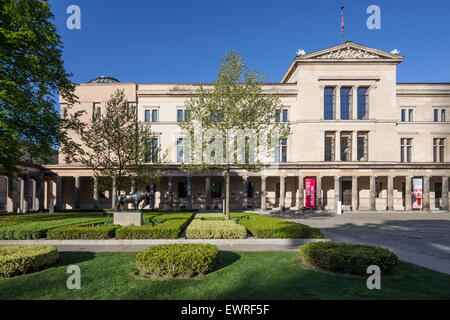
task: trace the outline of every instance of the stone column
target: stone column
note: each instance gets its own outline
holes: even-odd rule
[[[442,200],[441,198],[442,204],[441,209],[444,210],[449,210],[449,199],[448,194],[449,190],[449,186],[448,182],[449,178],[448,176],[443,176],[442,179]]]
[[[62,201],[63,197],[62,186],[62,177],[58,176],[56,176],[56,210],[62,210]]]
[[[137,189],[137,187],[136,178],[131,178],[131,193],[135,193]]]
[[[205,179],[205,194],[206,208],[207,210],[211,209],[211,177],[209,176],[208,175]]]
[[[261,210],[266,210],[266,176],[261,176]]]
[[[336,91],[335,94],[336,98],[335,105],[335,119],[337,120],[341,119],[341,113],[340,115],[341,107],[340,90],[340,86],[336,86],[335,91]]]
[[[53,182],[52,180],[48,180],[48,189],[49,199],[49,203],[48,210],[49,208],[49,213],[54,213],[54,204],[53,187]]]
[[[339,176],[335,176],[334,179],[334,207],[337,212],[338,206],[338,202],[340,199],[340,178]]]
[[[19,196],[19,203],[18,208],[20,213],[24,213],[25,212],[24,208],[25,196],[24,198],[25,188],[25,182],[23,177],[18,177],[18,184],[19,192],[18,190]]]
[[[283,210],[285,207],[285,181],[286,179],[284,175],[280,176],[280,193],[279,206],[280,210]]]
[[[187,209],[192,209],[192,191],[191,180],[191,176],[187,176]]]
[[[376,202],[375,185],[376,177],[374,176],[370,176],[370,210],[376,210]]]
[[[78,176],[74,176],[75,183],[74,184],[74,209],[79,209],[80,207],[80,177]]]
[[[318,210],[322,210],[322,188],[321,186],[322,176],[316,176],[316,209]]]
[[[358,161],[357,154],[357,131],[352,131],[352,135],[351,144],[352,142],[351,151],[351,157],[352,161]]]
[[[387,188],[387,206],[389,211],[393,211],[394,209],[394,177],[392,176],[388,176],[387,179],[388,183]]]
[[[242,175],[243,183],[243,202],[243,208],[244,210],[248,208],[248,178],[245,174],[243,177]]]
[[[31,178],[30,181],[31,188],[30,195],[30,210],[35,211],[37,210],[36,202],[37,192],[37,183],[35,178]]]
[[[111,177],[112,181],[112,188],[110,198],[111,196],[111,207],[114,209],[116,209],[117,202],[116,204],[117,198],[117,182],[116,177]]]
[[[357,119],[357,86],[353,86],[352,89],[352,119],[355,120]]]
[[[412,176],[406,176],[405,179],[405,210],[412,210],[412,196],[411,192],[412,186]]]
[[[168,207],[169,209],[173,209],[173,176],[169,176],[168,187]]]
[[[341,150],[340,141],[341,143],[340,136],[340,131],[336,131],[335,134],[335,161],[341,161]]]
[[[358,209],[358,176],[353,176],[352,179],[352,211],[357,211]]]
[[[43,211],[44,209],[45,190],[45,185],[44,174],[42,173],[40,173],[40,175],[38,179],[37,191],[38,203],[38,211]]]
[[[303,197],[304,191],[304,178],[303,176],[299,176],[298,179],[298,188],[296,198],[296,207],[299,209],[303,209],[304,205],[304,201]]]
[[[423,189],[423,210],[430,210],[430,176],[424,176],[423,179],[424,184]]]
[[[93,202],[92,204],[94,209],[98,209],[99,208],[98,187],[98,177],[94,176],[93,177]]]

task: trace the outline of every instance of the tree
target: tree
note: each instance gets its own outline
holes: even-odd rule
[[[31,155],[36,159],[45,159],[51,156],[52,149],[61,141],[68,140],[68,135],[58,129],[67,124],[59,118],[58,112],[54,107],[59,90],[62,97],[71,105],[77,100],[74,94],[74,86],[69,79],[70,75],[65,71],[62,55],[63,44],[54,24],[50,20],[54,18],[47,1],[29,0],[2,0],[0,6],[0,167],[8,173],[17,172],[26,155]]]
[[[92,121],[86,122],[72,119],[70,130],[80,137],[80,144],[72,141],[68,144],[63,144],[61,150],[64,154],[66,163],[79,163],[92,170],[95,177],[103,178],[110,177],[115,179],[118,192],[127,184],[128,178],[147,184],[151,183],[158,179],[157,172],[159,168],[160,160],[164,158],[159,156],[159,146],[153,141],[150,125],[139,123],[137,119],[137,108],[126,101],[124,90],[117,89],[106,103],[104,112],[96,113]],[[100,187],[105,188],[110,183],[105,179],[98,179]],[[87,111],[83,110],[74,115],[67,115],[77,119]],[[117,193],[112,196],[117,197]]]
[[[190,120],[178,123],[190,139],[185,151],[189,155],[181,167],[188,171],[215,170],[220,171],[226,178],[226,192],[225,205],[226,219],[230,219],[229,212],[230,174],[231,169],[260,170],[266,157],[271,154],[277,139],[289,134],[289,124],[284,122],[277,122],[276,118],[279,111],[280,101],[277,95],[263,93],[264,75],[260,75],[257,70],[248,68],[241,56],[232,51],[222,57],[222,61],[217,79],[212,87],[200,85],[196,93],[187,99],[186,110]]]

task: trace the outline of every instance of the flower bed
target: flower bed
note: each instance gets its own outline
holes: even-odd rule
[[[66,226],[52,229],[48,230],[47,235],[48,239],[107,239],[115,237],[115,231],[119,226],[112,224],[112,218],[104,219],[90,221],[85,223]]]
[[[231,220],[224,220],[224,216],[221,214],[216,214],[197,214],[195,218],[189,225],[186,230],[186,238],[193,239],[242,239],[247,237],[247,230],[242,226]]]

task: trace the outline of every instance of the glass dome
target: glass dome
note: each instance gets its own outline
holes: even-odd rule
[[[97,78],[89,81],[86,83],[117,83],[121,82],[117,79],[109,76],[101,76]]]

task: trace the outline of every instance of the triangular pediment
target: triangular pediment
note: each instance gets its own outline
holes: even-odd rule
[[[334,60],[339,61],[377,61],[384,62],[388,61],[397,62],[401,62],[403,58],[402,56],[395,54],[372,48],[351,42],[346,42],[346,43],[333,47],[303,55],[297,56],[296,60],[301,61],[330,61]]]

